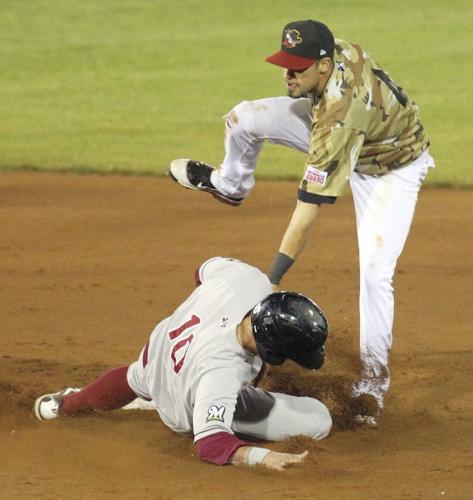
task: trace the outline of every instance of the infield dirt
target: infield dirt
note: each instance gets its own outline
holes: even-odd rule
[[[135,359],[156,323],[170,313],[193,289],[193,271],[202,261],[214,255],[233,256],[267,270],[295,204],[297,182],[260,182],[241,208],[225,207],[206,195],[183,190],[166,178],[62,175],[19,172],[0,174],[0,296],[2,312],[0,347],[0,499],[149,499],[401,498],[472,498],[473,485],[473,366],[472,305],[473,191],[425,189],[421,192],[413,227],[395,276],[396,315],[391,359],[392,383],[378,430],[350,427],[349,387],[358,370],[358,277],[354,214],[349,194],[331,207],[324,207],[309,245],[282,285],[307,294],[319,302],[329,318],[328,362],[319,373],[305,373],[292,363],[271,371],[266,386],[297,394],[309,394],[321,398],[333,412],[335,426],[329,438],[317,443],[302,438],[266,445],[274,450],[311,451],[305,463],[281,473],[255,468],[210,465],[198,462],[191,438],[170,432],[153,411],[120,411],[81,418],[39,422],[30,413],[36,396],[68,386],[81,386],[109,368],[130,363]]]

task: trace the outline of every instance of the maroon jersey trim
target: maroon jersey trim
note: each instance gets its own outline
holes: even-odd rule
[[[219,465],[223,465],[229,463],[231,458],[237,449],[242,446],[248,445],[248,443],[244,442],[228,432],[218,432],[201,439],[196,442],[196,448],[198,456],[201,460],[213,463]]]

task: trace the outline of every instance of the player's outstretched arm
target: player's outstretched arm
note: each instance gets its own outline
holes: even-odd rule
[[[308,451],[298,454],[294,454],[275,452],[264,448],[245,446],[243,446],[238,448],[232,456],[231,463],[235,465],[255,465],[260,464],[270,469],[282,471],[288,466],[300,463],[302,463],[308,454]]]
[[[278,285],[282,277],[287,271],[299,255],[307,242],[319,211],[319,205],[305,202],[298,200],[297,204],[285,233],[283,238],[277,255],[268,274],[270,280],[273,285]]]
[[[270,469],[282,471],[287,467],[295,464],[302,463],[308,455],[309,452],[307,450],[302,453],[298,454],[281,453],[272,451],[268,453],[262,463],[265,466]]]
[[[287,255],[295,260],[299,255],[307,242],[309,237],[319,210],[319,205],[305,202],[298,200],[297,204],[283,238],[281,244],[279,251]]]

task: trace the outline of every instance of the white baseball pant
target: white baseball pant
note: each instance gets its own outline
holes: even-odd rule
[[[430,167],[434,167],[434,162],[428,152],[424,152],[418,159],[406,166],[377,177],[353,173],[350,182],[355,207],[360,268],[360,354],[362,365],[362,376],[353,386],[353,396],[366,393],[375,397],[381,409],[390,381],[388,358],[392,343],[392,330],[394,311],[392,280],[397,260],[406,241],[413,217],[419,189]],[[311,105],[309,99],[294,99],[287,97],[277,97],[239,103],[226,117],[225,156],[221,168],[214,172],[211,179],[216,188],[225,194],[237,197],[247,197],[254,185],[254,173],[264,141],[287,146],[302,152],[308,152],[311,126]]]
[[[317,440],[322,439],[328,435],[332,426],[332,419],[326,406],[315,398],[293,396],[282,393],[269,392],[259,388],[247,386],[241,392],[238,398],[232,428],[235,432],[249,436],[271,441],[279,441],[292,436],[302,435]]]

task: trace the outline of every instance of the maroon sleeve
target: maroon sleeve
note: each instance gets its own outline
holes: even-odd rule
[[[194,274],[195,286],[197,287],[201,285],[200,274],[200,266],[195,270]]]
[[[249,444],[239,439],[235,436],[227,432],[219,432],[203,438],[195,442],[198,456],[201,460],[213,463],[219,465],[223,465],[229,462],[232,456],[239,447]]]

